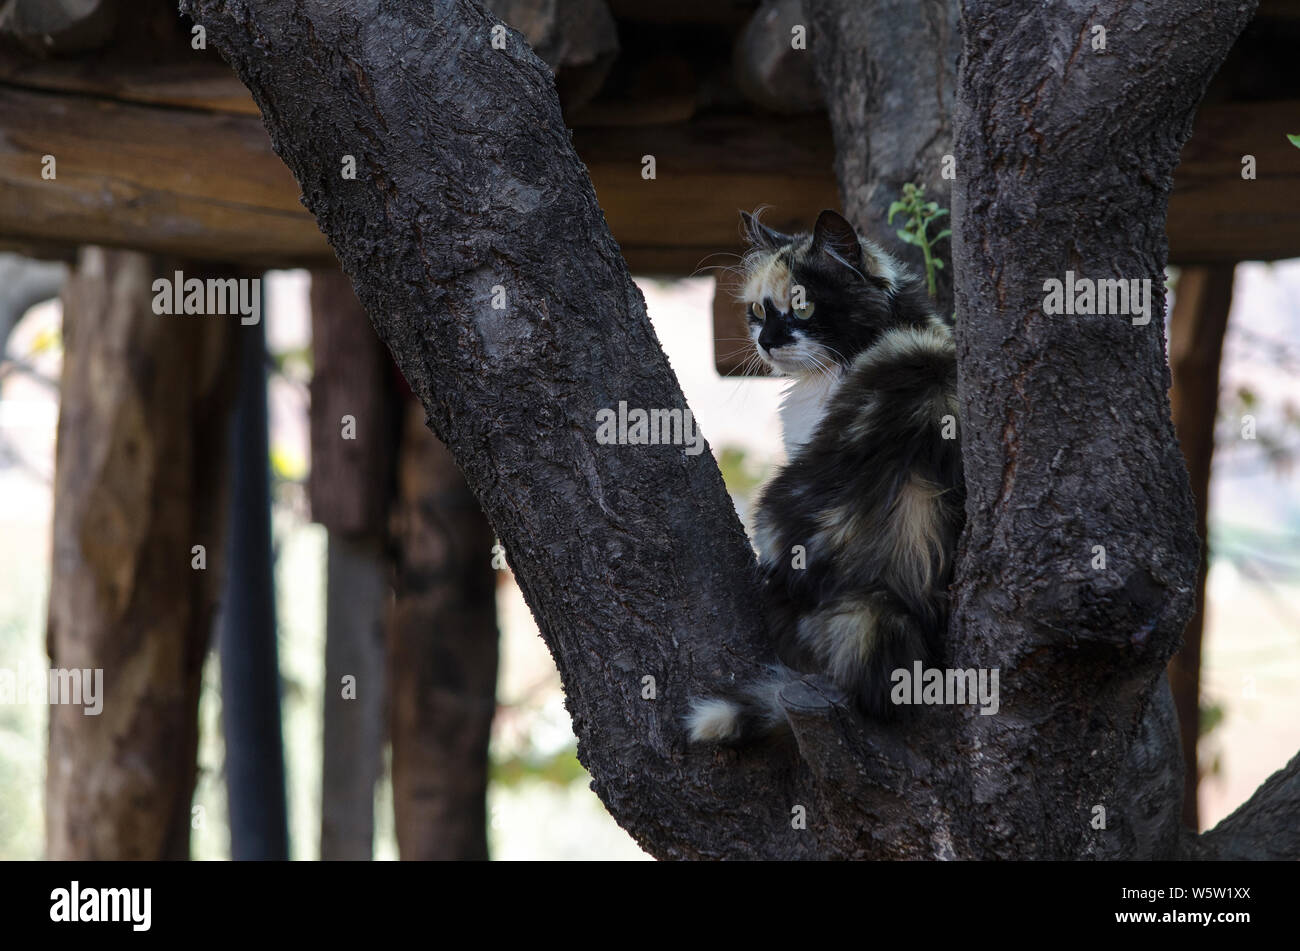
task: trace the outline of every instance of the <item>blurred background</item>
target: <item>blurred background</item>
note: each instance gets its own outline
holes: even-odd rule
[[[1210,502],[1211,560],[1201,693],[1201,822],[1209,828],[1239,805],[1300,746],[1300,488],[1293,465],[1300,440],[1296,385],[1300,334],[1300,266],[1300,262],[1240,265],[1223,364],[1223,402]],[[313,859],[320,855],[327,530],[311,522],[303,506],[310,455],[308,424],[309,277],[303,272],[273,272],[268,281],[267,341],[277,369],[269,378],[277,620],[292,858]],[[509,571],[493,571],[501,641],[501,664],[490,750],[486,836],[494,859],[647,858],[605,812],[579,763],[557,672]],[[0,578],[0,666],[44,665],[54,454],[61,358],[60,306],[52,300],[30,309],[11,335],[0,392]],[[713,364],[712,279],[659,280],[639,278],[654,325],[742,514],[760,482],[783,457],[776,414],[783,383],[773,379],[720,378]],[[43,855],[47,711],[41,706],[0,706],[0,858],[39,858]],[[200,700],[199,774],[194,799],[193,857],[222,859],[231,855],[224,780],[219,660],[214,652],[207,657]],[[385,750],[373,797],[375,858],[396,859],[389,751]],[[1261,439],[1239,439],[1241,406],[1258,413]],[[493,552],[486,548],[476,555],[490,569]]]
[[[487,523],[379,342],[269,144],[248,94],[168,2],[139,2],[125,21],[114,2],[0,0],[0,418],[0,674],[53,667],[104,669],[104,714],[0,697],[0,858],[646,859],[587,787],[554,666]],[[1172,408],[1209,539],[1204,603],[1169,671],[1189,755],[1187,825],[1211,827],[1300,749],[1300,401],[1300,151],[1285,140],[1300,82],[1263,69],[1299,38],[1300,4],[1267,2],[1209,95],[1179,170],[1170,212]],[[756,489],[783,459],[777,413],[783,382],[744,374],[748,353],[726,270],[741,249],[736,210],[770,203],[773,227],[806,228],[821,208],[838,206],[831,136],[808,64],[788,49],[798,2],[515,2],[490,3],[554,67],[567,121],[681,384],[745,521]],[[180,271],[189,277],[259,281],[261,318],[159,315],[151,285]],[[658,179],[642,178],[642,155],[659,156]]]

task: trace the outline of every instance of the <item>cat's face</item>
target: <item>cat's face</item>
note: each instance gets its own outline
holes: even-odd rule
[[[761,359],[778,374],[799,377],[838,372],[873,342],[893,322],[894,296],[899,292],[902,276],[894,260],[874,246],[860,241],[851,224],[834,211],[823,211],[812,233],[785,235],[764,226],[756,217],[742,212],[742,219],[753,248],[744,258],[744,283],[740,295],[746,307],[749,334]]]

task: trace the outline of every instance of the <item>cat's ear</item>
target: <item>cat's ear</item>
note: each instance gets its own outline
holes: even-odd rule
[[[827,209],[821,212],[814,227],[812,249],[832,252],[855,268],[860,266],[862,257],[861,245],[857,234],[852,224],[835,211]]]
[[[744,233],[752,245],[768,250],[776,250],[791,244],[793,240],[792,236],[781,233],[764,225],[756,216],[742,210],[740,214]]]

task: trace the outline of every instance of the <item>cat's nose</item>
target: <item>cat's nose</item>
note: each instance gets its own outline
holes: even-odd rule
[[[769,352],[792,342],[794,337],[783,327],[777,327],[774,322],[770,322],[763,328],[758,340],[759,346]]]

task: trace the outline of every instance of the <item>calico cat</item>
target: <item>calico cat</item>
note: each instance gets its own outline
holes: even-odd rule
[[[899,714],[889,697],[892,670],[935,662],[947,620],[947,587],[964,514],[964,491],[958,438],[955,346],[951,325],[935,315],[923,285],[880,248],[861,238],[842,216],[827,209],[809,234],[784,235],[741,213],[752,246],[743,263],[749,333],[761,358],[778,374],[794,378],[781,409],[788,462],[760,493],[755,531],[767,617],[781,663],[771,676],[741,687],[733,696],[694,700],[687,722],[693,742],[734,743],[787,726],[777,692],[800,672],[827,675],[868,716],[887,720]]]

